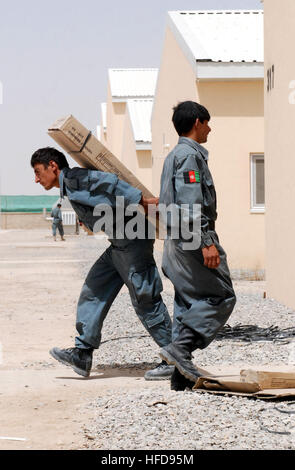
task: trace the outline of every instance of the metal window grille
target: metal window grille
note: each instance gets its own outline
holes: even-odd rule
[[[76,225],[76,215],[74,211],[62,211],[62,217],[63,225]]]

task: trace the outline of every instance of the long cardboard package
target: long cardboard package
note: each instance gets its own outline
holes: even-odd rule
[[[59,119],[48,128],[48,133],[82,168],[95,169],[116,174],[118,178],[128,183],[132,186],[139,189],[145,198],[151,198],[155,196],[141,183],[131,171],[127,169],[123,163],[116,157],[84,126],[73,116],[71,115]],[[148,217],[149,222],[155,227],[155,236],[162,239],[165,237],[163,228],[160,236],[159,221],[155,213],[151,212]]]
[[[95,169],[116,174],[121,179],[142,191],[144,197],[153,197],[152,193],[134,176],[132,172],[125,167],[121,161],[117,158],[85,127],[73,116],[71,115],[59,119],[52,125],[48,128],[48,133],[76,162],[82,167],[90,169]]]

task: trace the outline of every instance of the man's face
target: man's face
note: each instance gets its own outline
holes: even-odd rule
[[[206,143],[208,138],[208,134],[211,132],[211,128],[209,125],[208,121],[205,120],[202,124],[198,119],[197,129],[198,131],[198,142],[202,144],[202,143]]]
[[[58,177],[57,172],[57,166],[54,162],[50,162],[47,168],[43,163],[38,163],[34,165],[35,181],[36,183],[40,183],[44,188],[45,190],[49,190],[53,188],[54,187],[59,187]]]

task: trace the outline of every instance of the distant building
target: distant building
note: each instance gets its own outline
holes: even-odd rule
[[[62,205],[61,210],[65,234],[74,234],[79,233],[79,225],[74,211],[67,197],[61,200],[59,196],[21,196],[0,196],[0,229],[4,230],[9,229],[51,229],[51,210],[60,202]]]
[[[264,102],[263,81],[264,77],[263,30],[263,11],[226,10],[211,11],[179,11],[169,12],[162,56],[158,77],[152,115],[152,189],[154,194],[159,194],[161,172],[165,158],[177,142],[178,138],[171,121],[173,107],[180,101],[191,100],[199,102],[208,108],[212,117],[210,124],[213,129],[206,145],[210,153],[210,166],[217,189],[219,219],[217,225],[217,229],[228,255],[231,269],[239,275],[258,278],[264,274],[265,260],[264,141]]]
[[[59,196],[4,196],[0,196],[0,229],[33,229],[48,228],[48,222],[45,218],[50,215],[53,206],[59,200]]]
[[[107,143],[107,103],[101,103],[101,123],[98,127],[97,137],[106,147]]]
[[[109,69],[108,96],[107,103],[102,103],[101,108],[101,120],[99,140],[136,175],[147,188],[151,189],[152,185],[151,128],[151,116],[158,71],[157,69],[129,69]]]
[[[279,2],[275,0],[264,0],[265,22],[265,112],[266,164],[266,270],[267,292],[268,297],[273,297],[295,310],[294,268],[295,256],[293,250],[293,245],[295,237],[295,221],[294,217],[295,193],[294,175],[295,171],[295,160],[294,156],[295,142],[295,64],[294,55],[295,31],[294,27],[295,13],[295,0],[286,0]]]

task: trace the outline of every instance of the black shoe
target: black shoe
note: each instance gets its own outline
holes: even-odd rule
[[[191,360],[186,353],[185,353],[179,348],[172,343],[165,347],[160,350],[160,357],[168,363],[168,364],[173,365],[178,369],[181,374],[191,381],[196,383],[198,379],[202,374],[198,370],[193,364]]]
[[[161,380],[166,380],[170,379],[172,374],[174,370],[174,366],[169,365],[164,361],[163,360],[160,364],[153,369],[146,372],[144,376],[145,380],[151,381],[154,380],[154,381]]]
[[[89,377],[92,364],[92,359],[93,349],[84,349],[76,348],[60,349],[56,347],[49,351],[53,358],[64,364],[73,368],[76,373],[85,377]]]
[[[188,379],[182,375],[176,367],[171,377],[171,390],[176,391],[184,391],[187,389],[191,390],[195,384],[195,382],[193,382]]]

